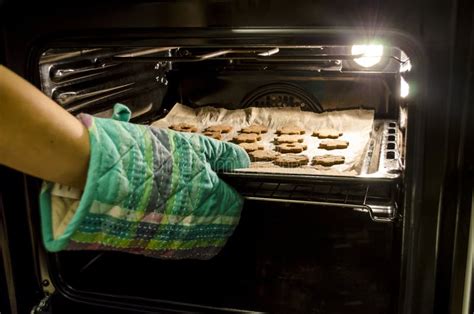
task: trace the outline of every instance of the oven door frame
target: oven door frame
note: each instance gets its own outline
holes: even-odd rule
[[[127,38],[127,44],[133,46],[143,46],[145,42],[153,45],[174,46],[179,42],[187,44],[187,40],[194,45],[242,45],[250,43],[263,43],[270,42],[276,45],[283,44],[299,43],[308,45],[322,42],[337,45],[344,45],[349,43],[348,38],[355,40],[363,37],[363,33],[357,30],[341,29],[313,29],[309,28],[275,29],[252,29],[248,28],[242,33],[237,32],[233,29],[221,29],[210,30],[170,29],[145,32],[138,35],[134,34],[127,35],[122,32],[121,36]],[[380,37],[390,45],[399,47],[410,56],[414,64],[418,64],[419,68],[424,69],[425,52],[415,39],[403,33],[390,30],[382,32]],[[412,135],[408,141],[408,150],[412,156],[407,158],[407,166],[408,170],[405,174],[405,178],[418,178],[417,182],[405,180],[405,190],[412,190],[411,186],[406,184],[414,184],[421,186],[421,173],[410,173],[410,169],[421,171],[422,160],[415,156],[422,156],[421,147],[422,124],[418,116],[416,126],[408,131],[421,136],[417,138]],[[54,47],[58,48],[73,47],[79,44],[86,47],[101,43],[101,39],[93,40],[94,36],[90,34],[85,36],[86,40],[80,37],[70,37],[66,40],[60,38],[49,42],[42,42],[36,46],[30,55],[29,68],[36,69],[40,55],[47,48]],[[50,281],[60,294],[71,299],[81,299],[76,292],[66,285],[60,283],[48,258],[49,254],[43,254],[41,244],[37,244],[38,254],[47,258],[40,258],[40,269],[48,268],[51,273],[48,277],[43,270],[43,280]],[[404,277],[410,277],[409,272],[413,270],[405,266],[407,261],[400,260],[401,270],[400,276],[402,284],[400,288],[399,308],[406,304],[410,306],[411,302],[404,301],[410,295],[403,295],[410,291],[416,291],[409,281],[402,281]],[[420,211],[415,207],[419,202],[412,199],[415,195],[408,193],[404,202],[402,216],[409,217]],[[424,71],[420,70],[412,78],[419,83],[419,87],[423,85]],[[410,245],[406,245],[402,248],[407,251],[400,254],[401,258],[411,256],[410,250],[415,250]],[[39,86],[38,71],[31,70],[29,74],[31,79]],[[113,45],[113,40],[117,35],[110,31],[108,35],[109,41],[103,39],[102,43]],[[402,228],[402,238],[410,237],[411,229]],[[408,123],[414,125],[414,116],[419,114],[417,107],[417,113],[411,112]],[[423,104],[421,92],[413,101],[418,104]],[[177,39],[178,33],[187,35]],[[35,213],[34,207],[30,212],[34,217]],[[82,301],[87,303],[87,297]],[[30,204],[35,204],[33,199]],[[111,302],[109,306],[115,306]],[[163,306],[162,302],[158,306]]]
[[[437,20],[424,19],[417,25],[404,25],[402,17],[398,21],[404,30],[390,32],[400,36],[416,49],[421,67],[418,89],[417,101],[419,105],[410,115],[408,124],[416,126],[410,130],[407,150],[414,158],[408,159],[406,179],[407,188],[404,217],[401,279],[399,313],[431,313],[439,300],[434,300],[438,273],[447,266],[440,262],[437,247],[438,233],[441,220],[439,213],[441,200],[437,197],[442,190],[448,158],[439,148],[426,148],[421,144],[433,134],[443,135],[448,133],[443,107],[446,103],[453,106],[452,110],[458,110],[449,100],[449,91],[440,91],[443,98],[434,104],[434,109],[427,106],[426,101],[430,98],[423,87],[441,88],[445,81],[441,76],[450,71],[441,62],[453,60],[448,47],[457,38],[451,26],[440,30]],[[40,23],[52,14],[42,7],[37,17],[19,24],[8,18],[3,26],[6,43],[6,65],[38,86],[38,79],[35,70],[39,52],[49,39],[74,38],[70,45],[75,46],[79,40],[105,40],[119,36],[125,43],[141,32],[142,41],[146,42],[152,28],[158,30],[157,35],[172,38],[184,34],[193,34],[194,38],[202,37],[208,43],[219,38],[225,42],[225,34],[240,34],[243,41],[252,32],[274,38],[285,36],[292,39],[295,32],[300,32],[303,39],[312,36],[314,21],[301,23],[310,27],[298,28],[248,28],[252,21],[238,20],[233,28],[222,28],[205,19],[200,21],[198,16],[179,21],[166,18],[141,23],[134,20],[139,12],[150,8],[157,9],[164,5],[158,3],[135,9],[129,18],[126,8],[122,7],[115,9],[115,22],[105,26],[97,21],[102,19],[99,13],[91,14],[76,7],[76,14],[65,23]],[[13,201],[4,207],[4,212],[11,215],[13,210],[21,212],[5,218],[10,236],[19,230],[29,232],[30,238],[14,239],[3,245],[22,253],[12,256],[13,274],[22,272],[36,278],[35,283],[19,281],[15,287],[10,287],[18,294],[21,290],[39,302],[43,297],[37,293],[51,283],[41,282],[41,263],[48,266],[48,261],[38,253],[43,249],[35,230],[36,218],[27,216],[31,209],[25,199],[35,203],[36,196],[27,192],[38,188],[38,181],[27,177],[26,184],[21,174],[8,171],[14,179],[7,190],[14,193],[8,198]],[[449,0],[435,7],[418,9],[417,14],[421,16],[421,10],[429,11],[440,20],[453,21],[453,14]],[[355,30],[350,28],[335,30],[333,25],[316,25],[316,30],[329,36],[338,32],[342,39]],[[441,65],[441,74],[429,77],[426,68]],[[166,14],[170,15],[181,8],[166,3]],[[87,16],[92,16],[90,26],[84,27],[79,20]],[[31,255],[31,264],[22,263],[20,255],[26,256]],[[438,152],[440,157],[428,163],[426,157]],[[412,0],[399,5],[412,8]],[[177,26],[179,22],[188,28],[169,28],[169,26]],[[135,26],[139,30],[123,31],[126,27]],[[440,169],[439,174],[429,173],[424,168],[431,170]],[[22,11],[12,8],[12,17]],[[32,18],[35,14],[34,7],[28,11]],[[20,223],[26,219],[29,223],[27,228]],[[429,38],[439,38],[439,42],[432,43]],[[36,32],[32,31],[36,22],[39,28]],[[405,36],[404,33],[413,33],[414,37]],[[362,27],[359,34],[366,35]],[[450,297],[439,295],[437,297],[445,299]],[[425,32],[422,38],[419,28]],[[90,30],[77,31],[83,27]],[[85,302],[76,298],[75,302]],[[267,21],[266,27],[273,24]],[[457,124],[454,119],[450,125]],[[242,31],[235,32],[236,28]]]

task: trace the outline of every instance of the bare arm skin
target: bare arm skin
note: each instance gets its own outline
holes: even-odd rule
[[[90,152],[89,137],[88,132],[81,122],[38,90],[32,85],[6,68],[0,65],[0,164],[4,165],[42,179],[83,189],[86,179]]]

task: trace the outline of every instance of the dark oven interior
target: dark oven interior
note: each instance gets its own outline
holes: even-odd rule
[[[48,255],[51,278],[62,291],[73,296],[136,307],[142,306],[175,305],[212,309],[313,313],[388,313],[396,310],[400,269],[400,229],[403,222],[405,145],[407,134],[408,84],[411,61],[403,51],[396,47],[378,45],[366,46],[339,45],[285,46],[254,45],[246,47],[227,46],[133,47],[48,48],[43,50],[37,63],[40,82],[44,92],[72,113],[88,112],[101,116],[110,116],[113,104],[120,101],[132,109],[133,122],[148,123],[165,116],[176,102],[193,107],[211,106],[228,108],[300,106],[303,110],[319,112],[352,108],[366,108],[375,110],[374,127],[361,170],[357,175],[339,176],[322,176],[222,173],[222,177],[239,190],[246,199],[240,224],[224,249],[216,258],[208,261],[166,261],[132,255],[107,252],[66,252]],[[376,51],[383,46],[383,54]]]

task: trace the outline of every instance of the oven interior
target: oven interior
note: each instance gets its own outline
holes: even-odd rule
[[[206,46],[47,48],[41,53],[38,62],[39,81],[44,92],[72,113],[87,112],[105,117],[110,116],[113,103],[120,102],[130,107],[133,122],[150,123],[165,116],[176,102],[195,108],[209,106],[237,109],[249,107],[278,107],[299,106],[302,110],[318,112],[355,108],[374,109],[375,115],[374,126],[361,170],[357,175],[335,176],[260,174],[231,172],[221,173],[222,178],[234,186],[246,199],[240,224],[224,249],[218,256],[208,261],[169,261],[111,252],[64,252],[48,255],[48,266],[55,286],[67,295],[125,306],[149,308],[164,304],[219,311],[223,310],[316,313],[384,313],[395,312],[397,304],[401,248],[400,231],[403,220],[404,173],[411,60],[400,48],[378,45],[317,46]]]

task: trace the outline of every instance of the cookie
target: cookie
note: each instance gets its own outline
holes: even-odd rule
[[[178,123],[180,124],[175,124],[170,126],[169,128],[176,131],[185,132],[193,132],[191,133],[197,132],[197,128],[195,125],[184,123]]]
[[[239,143],[253,143],[257,141],[261,140],[261,136],[257,134],[251,133],[245,134],[247,133],[242,133],[233,138],[234,142]]]
[[[298,167],[304,165],[306,165],[309,161],[308,157],[304,155],[299,155],[289,154],[287,155],[281,155],[276,158],[273,162],[275,164],[282,167]]]
[[[245,133],[254,133],[256,134],[267,133],[268,129],[268,128],[258,124],[253,124],[248,127],[242,128],[240,132]]]
[[[301,153],[302,151],[307,149],[307,145],[302,143],[282,143],[284,144],[277,145],[275,148],[276,151],[283,153]]]
[[[264,148],[263,146],[256,143],[240,143],[239,146],[243,148],[246,152],[250,152],[258,150],[263,150]]]
[[[276,159],[279,155],[279,153],[273,151],[265,150],[257,150],[249,153],[249,154],[251,161],[257,162],[258,161],[272,161]]]
[[[343,164],[345,161],[345,157],[343,156],[335,155],[331,155],[325,154],[327,155],[318,156],[314,156],[312,160],[312,164],[315,165],[320,165],[328,167],[331,166],[339,164]]]
[[[221,140],[222,138],[222,136],[220,132],[216,132],[206,131],[202,133],[203,135],[213,138],[217,140]]]
[[[285,134],[289,135],[298,134],[304,134],[305,132],[305,130],[301,128],[292,126],[287,126],[285,127],[281,127],[277,129],[276,133],[279,134]]]
[[[320,129],[313,132],[313,136],[316,136],[321,139],[329,138],[332,139],[336,139],[340,136],[344,134],[343,133],[334,129],[330,129],[326,128],[328,129]]]
[[[220,125],[214,125],[206,128],[205,131],[213,132],[228,133],[233,129],[233,127],[229,125],[222,124]]]
[[[322,148],[327,150],[338,149],[343,149],[348,147],[349,143],[348,141],[340,140],[328,140],[324,141],[321,141],[319,145],[319,148]]]
[[[277,143],[295,143],[297,142],[302,143],[304,139],[298,135],[281,135],[274,138]]]

